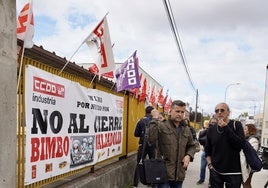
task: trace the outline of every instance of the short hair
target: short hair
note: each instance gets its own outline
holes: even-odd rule
[[[255,125],[250,123],[249,124],[245,124],[245,126],[247,126],[249,134],[250,135],[255,135],[257,133],[257,129]]]
[[[172,109],[175,105],[183,107],[186,106],[186,103],[182,102],[184,101],[178,100],[174,100],[171,105],[171,107]]]
[[[209,120],[205,120],[203,123],[203,127],[205,128],[209,128]]]
[[[154,108],[155,107],[149,106],[147,106],[145,110],[146,115],[147,114],[151,114],[151,113]]]
[[[227,103],[223,102],[219,103],[218,103],[215,108],[219,105],[224,105],[226,107],[227,111],[230,111],[229,105]]]
[[[209,121],[209,123],[210,125],[212,120],[216,120],[216,124],[218,121],[219,120],[215,117],[213,115]]]

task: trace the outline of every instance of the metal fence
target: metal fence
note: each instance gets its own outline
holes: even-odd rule
[[[46,185],[55,182],[59,180],[82,172],[83,171],[94,171],[95,166],[105,162],[106,164],[109,160],[113,161],[117,158],[122,158],[128,155],[127,154],[136,150],[138,146],[138,140],[133,135],[135,125],[138,119],[144,115],[144,102],[138,102],[137,99],[127,93],[118,93],[111,89],[112,85],[108,87],[103,84],[99,83],[95,83],[93,87],[91,80],[87,80],[83,78],[73,74],[66,72],[61,73],[60,76],[73,81],[80,83],[84,87],[97,89],[102,91],[123,97],[124,102],[123,123],[124,128],[123,131],[123,150],[122,154],[115,157],[109,159],[103,162],[77,170],[70,171],[67,173],[63,174],[40,181],[29,185],[24,185],[25,169],[25,153],[30,151],[25,151],[26,140],[25,123],[25,90],[24,86],[25,80],[25,69],[26,65],[32,65],[36,67],[56,75],[60,73],[59,69],[54,68],[36,60],[26,57],[24,57],[21,80],[18,91],[17,99],[18,103],[18,108],[17,115],[18,119],[17,136],[18,143],[17,146],[17,184],[19,188],[28,187],[38,187]]]
[[[99,165],[100,166],[104,164],[110,163],[118,159],[122,159],[130,153],[132,153],[138,149],[138,138],[134,137],[134,132],[135,126],[139,118],[143,117],[145,112],[144,108],[146,103],[138,101],[132,93],[126,92],[119,92],[114,91],[114,82],[101,81],[104,79],[94,79],[91,73],[84,71],[83,74],[87,74],[92,76],[82,76],[74,70],[68,69],[68,65],[66,70],[59,75],[64,78],[78,83],[87,88],[92,88],[122,97],[124,102],[123,119],[123,145],[122,154],[91,166],[88,166],[77,170],[73,170],[66,173],[43,180],[26,186],[24,183],[25,175],[25,153],[30,151],[25,151],[26,142],[25,121],[25,89],[24,85],[25,81],[25,68],[28,64],[56,75],[60,73],[60,68],[66,60],[58,57],[58,55],[54,61],[49,53],[48,53],[41,48],[35,47],[27,52],[23,60],[21,80],[18,90],[17,97],[18,104],[17,109],[18,126],[17,127],[17,175],[17,187],[21,188],[28,187],[26,188],[39,187],[51,184],[63,179],[80,173],[84,171],[89,171],[94,172],[94,168]],[[191,124],[197,131],[199,128],[199,124],[191,122]],[[82,68],[77,65],[70,64],[72,67],[76,66]],[[39,56],[45,53],[44,58]],[[164,109],[159,108],[159,112]],[[45,61],[44,59],[49,59],[49,61]],[[20,58],[18,58],[18,62],[20,62]]]

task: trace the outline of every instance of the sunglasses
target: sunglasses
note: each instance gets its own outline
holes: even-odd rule
[[[217,109],[216,108],[215,113],[217,113],[221,112],[221,113],[225,112],[225,109]]]

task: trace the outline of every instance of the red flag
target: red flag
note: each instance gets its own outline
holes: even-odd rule
[[[168,96],[168,95],[167,93],[161,105],[164,107],[166,104]]]
[[[96,59],[96,63],[99,70],[99,74],[108,73],[106,72],[114,71],[115,67],[114,59],[111,42],[108,25],[106,17],[106,15],[97,26],[87,38],[85,41],[86,43],[89,47],[91,51],[94,55]]]
[[[169,100],[165,106],[164,109],[165,112],[168,112],[170,109],[172,103],[172,99],[170,97]]]
[[[90,72],[94,74],[98,74],[99,72],[99,70],[96,64],[94,64],[90,67],[89,68],[89,72]],[[114,74],[113,71],[109,71],[111,72],[104,73],[100,76],[103,76],[109,78],[114,78]]]
[[[94,64],[90,67],[89,68],[89,72],[93,73],[94,74],[98,74],[99,72],[99,70],[96,64]]]
[[[111,72],[104,73],[101,75],[108,78],[112,78],[110,79],[114,78],[114,72],[113,71],[109,71]]]
[[[146,93],[147,87],[147,81],[145,76],[143,83],[141,93],[139,97],[139,100],[140,102],[145,100],[147,95]]]
[[[161,107],[164,99],[163,93],[162,95],[163,91],[163,89],[162,87],[159,91],[158,98],[157,96],[158,102],[160,105]]]
[[[34,23],[32,7],[32,3],[27,3],[23,8],[20,13],[18,17],[17,24],[17,38],[23,40],[24,42],[24,47],[27,48],[32,48],[33,46],[33,41],[32,41],[34,34]]]
[[[150,96],[149,101],[150,102],[152,106],[156,106],[156,100],[155,91],[154,93],[155,86],[153,86],[151,92]]]
[[[165,106],[167,101],[168,95],[168,91],[167,89],[166,95],[163,100],[161,104],[163,107]]]

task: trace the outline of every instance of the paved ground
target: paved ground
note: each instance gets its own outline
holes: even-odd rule
[[[206,173],[206,180],[203,184],[199,185],[196,185],[196,181],[197,182],[199,178],[200,166],[200,162],[201,152],[200,152],[195,155],[195,159],[194,160],[190,165],[187,171],[186,178],[183,184],[183,187],[186,188],[207,188],[208,186],[208,181],[209,173],[207,169]],[[255,188],[263,188],[265,184],[268,180],[268,170],[261,170],[261,171],[254,174],[253,176],[252,183],[252,187]],[[141,188],[148,188],[148,187],[143,185],[140,183],[138,187]]]

